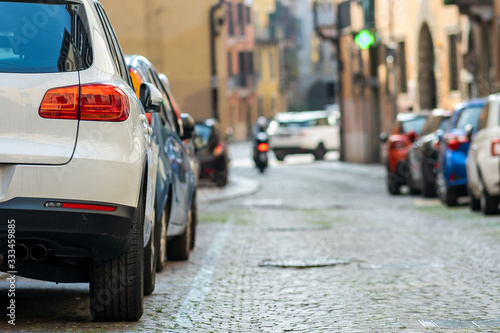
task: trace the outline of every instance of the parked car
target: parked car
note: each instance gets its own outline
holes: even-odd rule
[[[421,193],[423,197],[432,197],[436,196],[436,170],[438,159],[438,143],[445,131],[452,114],[452,112],[441,109],[432,110],[423,127],[420,136],[417,140],[413,141],[411,146],[408,151],[407,162],[409,172],[407,174],[407,184],[411,194]]]
[[[495,94],[489,96],[479,118],[477,129],[477,133],[472,137],[472,128],[468,127],[468,134],[471,139],[470,144],[470,148],[466,159],[467,183],[470,199],[470,206],[472,210],[480,210],[486,215],[498,214],[499,210],[500,180],[500,94]]]
[[[288,112],[280,113],[275,116],[274,120],[270,122],[268,130],[269,140],[269,145],[278,160],[283,161],[287,155],[294,154],[313,154],[316,160],[322,160],[328,151],[340,150],[340,141],[338,119],[336,112],[324,111],[303,111],[301,112]]]
[[[228,147],[222,135],[219,122],[215,119],[211,118],[203,121],[196,122],[195,127],[195,137],[193,141],[196,149],[200,167],[199,175],[200,179],[211,179],[218,187],[223,187],[227,185],[229,178],[229,160]]]
[[[186,113],[183,120],[178,106],[174,101],[173,96],[169,88],[164,84],[156,70],[149,60],[142,56],[137,55],[125,56],[131,76],[138,93],[143,82],[151,83],[161,91],[163,103],[159,113],[152,115],[150,122],[153,129],[153,141],[159,146],[158,172],[156,198],[156,205],[157,227],[154,231],[155,239],[154,255],[144,260],[151,262],[151,276],[145,279],[150,291],[154,288],[154,271],[162,271],[166,259],[173,260],[187,260],[195,242],[196,220],[197,216],[196,195],[196,182],[195,173],[192,168],[192,158],[188,150],[187,143],[192,139],[194,132],[194,120]]]
[[[141,84],[141,99],[137,98],[117,39],[101,4],[93,0],[61,1],[0,1],[0,208],[0,247],[2,271],[15,271],[21,276],[60,283],[83,282],[90,284],[90,313],[95,320],[137,321],[143,314],[144,256],[154,228],[154,198],[156,179],[155,153],[151,146],[151,128],[147,121],[146,113],[159,111],[162,100],[160,92],[153,85]]]
[[[379,136],[383,145],[383,158],[387,171],[386,181],[388,190],[390,194],[395,195],[400,194],[400,187],[406,184],[406,180],[408,172],[407,157],[407,153],[409,148],[421,132],[429,113],[424,111],[416,113],[398,113],[391,134],[383,133]]]
[[[439,198],[449,207],[458,205],[458,198],[464,196],[468,196],[467,187],[467,176],[465,162],[469,148],[469,141],[467,133],[467,129],[472,130],[472,134],[476,132],[479,117],[487,99],[477,99],[457,104],[455,111],[450,121],[448,128],[440,141],[439,148],[438,167],[436,179],[436,190]]]

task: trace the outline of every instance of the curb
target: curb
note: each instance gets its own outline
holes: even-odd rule
[[[229,183],[225,187],[221,188],[214,186],[199,186],[198,189],[197,200],[198,198],[198,204],[206,204],[224,201],[250,195],[255,193],[260,190],[260,186],[259,182],[246,178],[231,176]]]

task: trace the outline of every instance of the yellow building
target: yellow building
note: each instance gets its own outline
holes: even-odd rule
[[[220,3],[215,0],[170,0],[166,1],[154,0],[101,0],[117,35],[124,53],[129,54],[140,54],[148,58],[154,65],[159,72],[165,73],[168,77],[174,94],[183,111],[189,113],[196,119],[203,119],[218,115],[222,128],[226,128],[228,124],[227,113],[222,111],[227,109],[225,92],[227,83],[227,71],[225,46],[222,27],[226,10],[225,4],[218,7]],[[213,10],[214,24],[214,67],[211,60],[211,40],[212,34],[210,14]],[[211,74],[215,67],[215,75]],[[217,103],[214,108],[214,98]]]
[[[272,118],[278,112],[286,111],[286,103],[282,88],[282,64],[284,36],[278,25],[270,20],[270,15],[276,15],[277,10],[276,5],[276,0],[254,0],[253,3],[255,32],[256,45],[255,50],[256,56],[255,60],[256,64],[257,86],[257,107],[258,115],[268,118]]]

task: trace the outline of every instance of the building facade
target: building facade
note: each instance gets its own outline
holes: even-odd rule
[[[197,120],[218,116],[223,128],[228,127],[226,89],[228,82],[225,34],[224,27],[227,8],[221,1],[213,0],[125,0],[121,1],[101,0],[111,21],[125,54],[140,54],[148,58],[159,72],[163,72],[168,77],[174,94],[183,111],[189,113]]]
[[[341,106],[343,120],[344,159],[351,162],[370,163],[379,162],[381,158],[379,136],[381,132],[390,130],[398,112],[425,110],[436,108],[452,109],[456,103],[470,96],[468,81],[469,74],[464,69],[463,56],[466,49],[463,36],[470,27],[469,19],[460,13],[457,7],[445,5],[442,1],[426,0],[414,1],[378,0],[363,0],[359,1],[338,1],[340,58],[343,64],[341,78],[342,87]],[[354,40],[361,30],[368,30],[375,38],[374,44],[363,50]]]

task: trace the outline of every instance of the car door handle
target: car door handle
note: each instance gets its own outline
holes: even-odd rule
[[[471,146],[471,150],[476,151],[478,150],[478,145],[474,144],[472,145]]]

